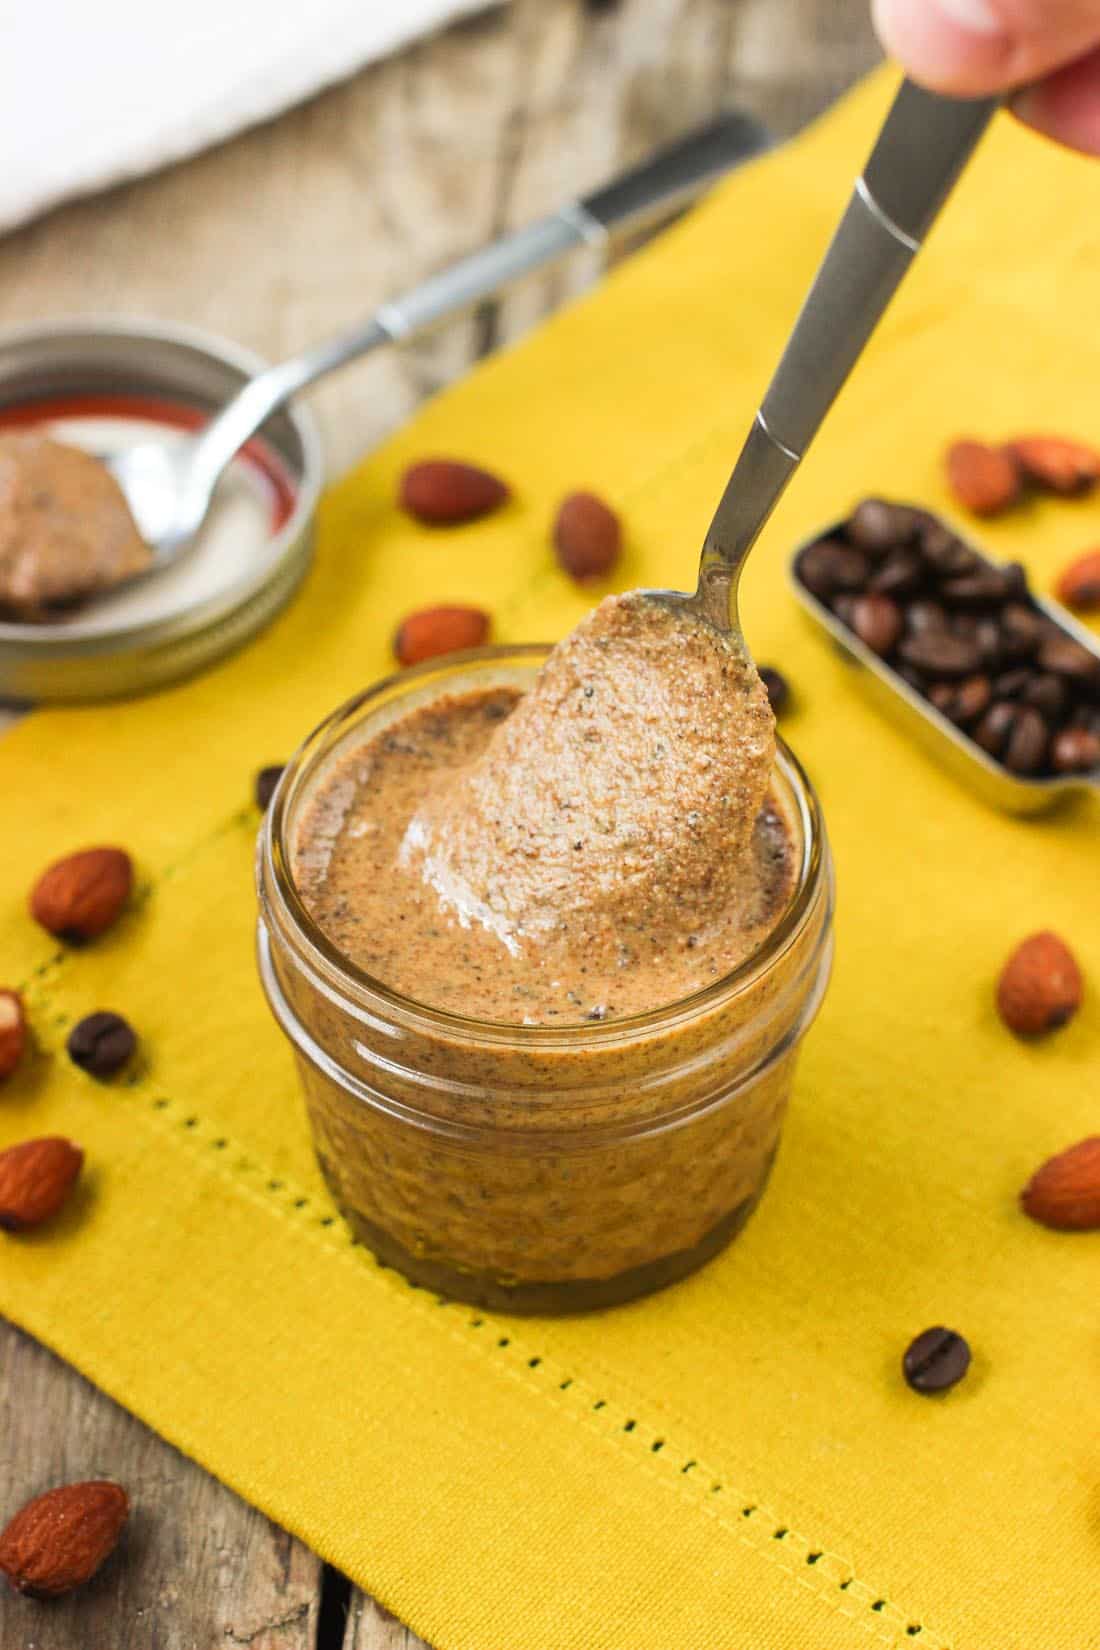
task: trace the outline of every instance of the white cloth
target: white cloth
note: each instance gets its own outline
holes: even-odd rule
[[[454,17],[484,7],[487,0],[180,0],[164,5],[153,0],[0,0],[0,229],[8,228],[67,198],[85,194],[184,157],[284,109]]]

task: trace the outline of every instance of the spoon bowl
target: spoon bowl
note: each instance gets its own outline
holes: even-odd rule
[[[197,443],[193,437],[184,442],[148,441],[103,457],[102,462],[121,487],[139,532],[152,552],[151,562],[137,577],[144,578],[170,564],[199,531],[209,508],[210,494],[194,486],[194,449]]]

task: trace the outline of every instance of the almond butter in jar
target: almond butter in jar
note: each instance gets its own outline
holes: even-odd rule
[[[332,938],[342,934],[338,904],[320,911],[308,892],[311,857],[333,850],[319,826],[318,800],[345,802],[356,831],[384,830],[370,814],[371,787],[386,769],[375,761],[386,740],[395,762],[434,761],[408,734],[430,722],[437,730],[432,750],[461,749],[460,731],[499,718],[531,683],[548,650],[529,648],[448,657],[391,678],[338,710],[306,741],[288,768],[261,835],[259,965],[268,1003],[294,1049],[321,1168],[350,1226],[383,1261],[438,1292],[510,1312],[564,1312],[616,1304],[684,1276],[720,1250],[744,1221],[762,1191],[776,1151],[799,1045],[824,993],[831,959],[832,870],[816,796],[793,756],[781,744],[762,829],[776,860],[774,899],[750,952],[726,972],[669,1004],[615,1017],[581,1005],[573,1022],[529,1024],[462,1012],[462,1001],[488,1001],[471,973],[469,990],[439,991],[447,1007],[420,1002],[355,962]],[[375,898],[386,879],[368,877],[362,887]],[[453,928],[454,956],[462,957],[462,933]],[[329,834],[339,833],[337,805]]]

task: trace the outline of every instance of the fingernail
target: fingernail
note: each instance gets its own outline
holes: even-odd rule
[[[1003,23],[991,0],[872,0],[872,11],[876,27],[887,46],[907,58],[914,50],[931,48],[937,57],[961,33],[970,37],[991,38],[1005,33]]]
[[[934,5],[945,18],[967,32],[986,35],[996,35],[1005,32],[1002,20],[994,6],[987,0],[934,0]]]
[[[872,0],[875,25],[886,48],[918,81],[943,91],[969,95],[988,88],[991,74],[999,71],[1012,38],[996,8],[999,0]]]

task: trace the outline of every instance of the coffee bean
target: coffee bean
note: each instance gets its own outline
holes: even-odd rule
[[[976,675],[967,678],[959,684],[955,692],[955,701],[952,709],[949,713],[953,720],[965,725],[977,720],[989,706],[993,695],[989,679],[983,675]]]
[[[934,683],[928,691],[929,701],[943,714],[959,726],[967,726],[981,716],[990,704],[991,690],[988,678],[981,674],[966,678],[962,683],[946,682]]]
[[[994,678],[992,686],[997,698],[1017,698],[1022,696],[1029,685],[1034,679],[1032,673],[1025,669],[1016,669],[1003,672]]]
[[[759,674],[764,684],[772,711],[778,718],[789,705],[791,689],[787,680],[775,667],[759,666]]]
[[[933,676],[962,677],[977,673],[982,662],[981,651],[976,642],[946,632],[930,631],[919,635],[904,637],[899,646],[899,653],[904,661]]]
[[[879,656],[885,656],[892,650],[901,634],[903,623],[901,609],[890,597],[875,593],[867,593],[856,598],[852,614],[852,628],[863,643]]]
[[[811,545],[800,554],[797,564],[798,576],[811,592],[823,599],[842,591],[857,591],[865,586],[869,572],[869,564],[866,557],[857,550],[834,540],[825,539]]]
[[[968,573],[943,579],[939,587],[940,598],[949,606],[974,607],[993,606],[1005,601],[1013,590],[1013,586],[1002,570],[991,566],[981,566]]]
[[[1100,768],[1100,734],[1083,727],[1073,727],[1062,730],[1055,736],[1051,751],[1052,766],[1060,773],[1084,772],[1094,768]]]
[[[132,1027],[118,1014],[107,1011],[100,1011],[85,1017],[70,1031],[66,1044],[67,1051],[73,1063],[96,1078],[108,1077],[121,1068],[133,1054],[137,1040]]]
[[[989,668],[994,668],[1002,662],[1004,641],[1002,629],[994,618],[988,617],[976,619],[968,615],[954,619],[953,628],[956,634],[964,634],[976,641],[981,651],[983,663]]]
[[[284,770],[283,766],[275,766],[263,767],[255,776],[254,787],[254,802],[261,812],[265,812],[270,802]]]
[[[961,542],[942,522],[933,521],[924,528],[919,537],[919,545],[922,552],[935,565],[942,561],[950,552],[952,547]]]
[[[1094,685],[1100,684],[1100,658],[1068,636],[1063,634],[1042,642],[1038,655],[1038,661],[1041,668],[1071,681]]]
[[[935,521],[922,531],[920,543],[924,559],[937,576],[947,578],[968,574],[980,565],[979,557],[973,550],[941,523]]]
[[[905,506],[893,504],[878,498],[867,498],[859,504],[846,525],[845,532],[850,543],[873,555],[880,554],[894,547],[910,541],[916,536],[920,520],[919,513]]]
[[[944,630],[947,625],[947,616],[944,609],[938,604],[925,598],[912,601],[905,610],[904,616],[907,630],[912,634],[920,634],[929,630]]]
[[[1013,602],[1006,605],[1000,616],[1003,637],[1002,646],[1006,656],[1016,659],[1030,657],[1039,645],[1041,637],[1039,618],[1035,610],[1021,603]]]
[[[872,592],[898,597],[914,594],[920,588],[923,581],[924,571],[920,558],[914,550],[902,548],[890,552],[868,580],[868,587]]]
[[[1008,739],[1002,760],[1011,771],[1023,774],[1034,774],[1043,766],[1048,751],[1050,736],[1046,722],[1038,710],[1027,706],[1019,706],[1016,711],[1016,717]]]
[[[957,1384],[967,1372],[971,1359],[970,1349],[965,1339],[956,1332],[942,1327],[933,1327],[922,1332],[910,1343],[903,1356],[902,1367],[905,1380],[914,1391],[927,1395],[945,1391]]]
[[[1065,639],[1066,633],[1063,627],[1040,610],[1032,609],[1034,619],[1038,629],[1040,642],[1047,640],[1059,641]]]
[[[992,756],[999,758],[1015,725],[1018,708],[1010,702],[1000,701],[994,703],[979,722],[973,736],[976,742]]]
[[[1064,715],[1070,701],[1070,692],[1065,682],[1060,677],[1027,672],[1028,680],[1020,695],[1022,702],[1032,705],[1052,721],[1057,720]]]
[[[988,563],[943,522],[920,510],[875,497],[862,500],[841,530],[843,537],[820,540],[799,555],[799,575],[868,648],[891,662],[896,675],[1009,771],[1022,775],[1085,772],[1100,765],[1100,659],[1046,615],[1030,595],[1026,571],[1020,563]]]

